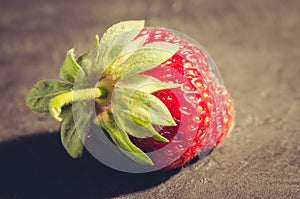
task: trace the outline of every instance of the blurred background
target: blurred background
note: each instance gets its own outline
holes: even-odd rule
[[[299,130],[300,118],[300,79],[300,39],[300,2],[295,0],[281,1],[277,0],[229,1],[215,0],[88,0],[84,1],[8,0],[0,0],[0,130],[0,198],[143,198],[300,198],[300,134]],[[93,45],[95,34],[101,35],[112,24],[129,19],[146,19],[146,26],[159,26],[177,30],[186,34],[198,41],[210,54],[216,63],[222,75],[226,87],[234,98],[236,113],[236,125],[231,135],[209,156],[177,172],[145,174],[129,174],[115,171],[100,164],[87,154],[82,160],[74,161],[67,156],[59,141],[59,125],[52,119],[31,111],[24,105],[24,97],[33,84],[42,79],[57,79],[59,70],[68,49],[75,47],[77,56],[88,50]]]

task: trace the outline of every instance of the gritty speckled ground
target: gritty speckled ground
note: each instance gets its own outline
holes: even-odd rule
[[[299,130],[300,118],[300,54],[300,5],[299,1],[259,0],[248,1],[170,0],[162,1],[158,0],[62,1],[36,1],[0,0],[0,89],[1,93],[0,104],[0,198],[9,199],[36,199],[78,198],[82,199],[107,198],[249,198],[300,198],[300,134]],[[132,174],[121,173],[110,169],[97,162],[87,154],[82,160],[74,161],[65,154],[58,137],[59,125],[51,119],[30,111],[25,107],[23,99],[29,88],[38,80],[55,78],[68,48],[76,47],[78,55],[87,50],[94,43],[94,34],[102,34],[105,29],[114,23],[126,19],[147,19],[147,26],[163,26],[186,33],[201,43],[210,53],[219,67],[226,86],[232,95],[235,103],[236,115],[236,124],[231,136],[227,139],[209,156],[177,172],[170,173]]]

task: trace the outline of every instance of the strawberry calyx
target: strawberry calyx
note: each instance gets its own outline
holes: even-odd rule
[[[129,139],[129,135],[139,138],[144,138],[151,137],[160,142],[168,142],[169,140],[160,134],[154,129],[153,125],[169,126],[176,126],[174,119],[165,104],[152,94],[157,91],[179,87],[180,84],[163,82],[153,77],[145,75],[141,75],[140,73],[154,68],[174,55],[178,51],[178,46],[165,42],[156,42],[144,45],[146,40],[146,36],[134,39],[144,26],[144,21],[125,21],[113,26],[106,31],[101,39],[97,36],[95,44],[91,51],[81,56],[76,60],[74,54],[74,49],[69,50],[60,71],[60,78],[68,82],[59,82],[56,80],[48,80],[37,83],[30,91],[26,97],[26,103],[28,107],[36,111],[49,114],[55,119],[62,122],[61,134],[61,138],[63,145],[68,153],[74,158],[80,157],[83,152],[83,144],[88,132],[80,132],[76,127],[82,125],[86,126],[85,130],[92,126],[97,126],[105,130],[111,139],[125,155],[137,162],[148,165],[154,165],[149,157]],[[92,100],[95,102],[95,114],[82,108],[78,111],[71,105],[75,102],[86,102]],[[81,123],[76,125],[73,116],[78,117]]]

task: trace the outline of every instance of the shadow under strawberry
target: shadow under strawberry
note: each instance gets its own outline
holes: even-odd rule
[[[153,187],[167,180],[173,175],[177,173],[179,169],[166,172],[155,172],[140,174],[134,174],[117,171],[102,164],[93,158],[87,151],[81,159],[74,160],[66,154],[60,142],[58,133],[42,133],[42,134],[24,137],[8,142],[0,143],[0,156],[1,160],[0,169],[0,198],[29,198],[33,199],[38,198],[52,199],[67,198],[108,198],[138,191]]]

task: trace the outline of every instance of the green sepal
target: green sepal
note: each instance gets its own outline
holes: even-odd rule
[[[141,29],[136,29],[125,32],[123,32],[108,39],[98,45],[91,50],[82,64],[82,67],[86,75],[84,80],[89,79],[91,82],[99,80],[99,76],[106,76],[109,70],[109,69],[113,67],[115,62],[120,58],[120,55],[127,44],[131,42],[137,35]]]
[[[38,112],[45,113],[49,113],[49,109],[48,106],[52,98],[60,94],[71,91],[73,87],[74,86],[70,83],[64,82],[56,80],[44,80],[35,84],[31,89],[25,98],[25,102],[28,107],[33,110]]]
[[[69,155],[73,158],[79,158],[83,155],[84,147],[83,142],[77,131],[74,121],[73,114],[71,107],[69,106],[64,110],[62,115],[63,119],[60,135],[61,137],[61,141],[65,149]]]
[[[120,52],[120,56],[122,56],[132,52],[136,50],[141,47],[142,47],[142,46],[145,42],[148,37],[148,35],[143,35],[145,36],[142,36],[130,42],[123,48],[121,54]]]
[[[171,43],[165,42],[153,42],[149,43],[143,46],[143,48],[148,48],[159,49],[167,51],[173,54],[179,50],[179,46]]]
[[[127,117],[129,116],[125,114],[121,114],[119,115],[115,115],[117,124],[118,124],[121,129],[131,135],[138,138],[147,138],[151,137],[157,140],[158,141],[165,142],[169,142],[169,140],[161,135],[153,128],[152,124],[144,121],[138,120],[136,118],[132,117]]]
[[[157,66],[167,60],[175,54],[178,49],[176,46],[177,45],[169,44],[173,47],[169,49],[155,48],[149,47],[143,47],[139,48],[132,53],[131,53],[129,57],[127,58],[128,55],[124,55],[120,57],[118,61],[117,60],[115,64],[117,66],[112,70],[110,72],[111,77],[116,80],[119,79],[125,78],[132,75],[148,70],[149,70]],[[124,56],[126,57],[125,61],[123,57]]]
[[[63,79],[72,82],[74,82],[79,70],[80,71],[83,72],[82,68],[81,67],[77,62],[75,59],[74,54],[74,50],[73,48],[69,50],[67,54],[63,64],[60,70],[59,76]]]
[[[107,29],[103,35],[100,41],[100,43],[102,43],[121,33],[136,29],[140,29],[144,27],[144,20],[130,20],[128,21],[123,21],[116,24]]]
[[[86,58],[87,57],[87,53],[84,54],[78,57],[78,59],[76,60],[79,66],[80,65],[81,66],[83,62]]]
[[[136,74],[138,75],[131,76],[128,78],[122,79],[117,82],[115,86],[116,87],[121,89],[122,88],[126,88],[135,89],[143,92],[150,93],[154,93],[154,92],[166,89],[170,89],[179,87],[182,84],[169,83],[163,82],[153,77],[146,75]]]
[[[94,47],[96,47],[100,44],[100,40],[99,35],[95,35],[95,42]]]
[[[140,90],[125,88],[120,89],[115,87],[114,93],[112,99],[112,110],[114,115],[123,114],[127,114],[129,118],[134,118],[134,121],[138,123],[145,124],[143,123],[150,124],[154,124],[164,126],[177,126],[171,114],[168,109],[163,102],[153,95],[148,93],[139,91]]]
[[[111,68],[113,64],[117,59],[127,44],[131,42],[138,34],[144,26],[144,21],[125,21],[114,25],[107,30],[99,41],[99,37],[96,36],[96,42],[94,47],[88,54],[86,58],[82,64],[83,69],[87,75],[85,79],[89,79],[92,82],[101,76],[107,75],[105,69]]]
[[[108,111],[105,111],[100,114],[97,118],[98,118],[98,122],[101,127],[105,129],[113,141],[123,153],[133,160],[142,164],[149,165],[154,165],[151,159],[140,149],[132,143],[128,136],[126,132],[125,132],[118,126],[112,113]]]

